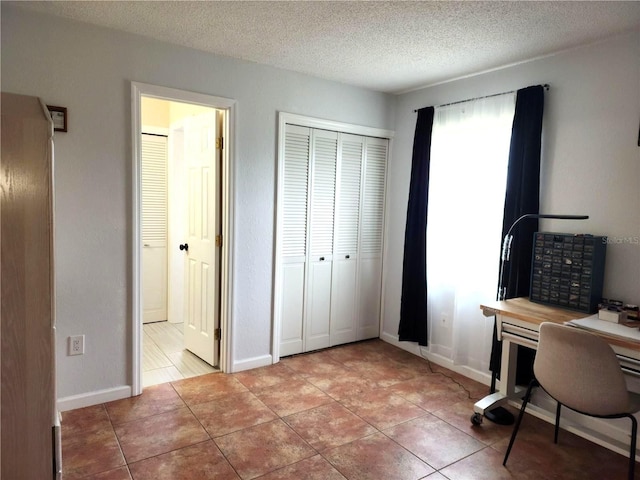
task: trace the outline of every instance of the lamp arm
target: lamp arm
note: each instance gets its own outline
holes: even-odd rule
[[[497,299],[503,301],[506,297],[506,287],[503,287],[503,274],[506,263],[510,261],[511,246],[513,239],[512,233],[516,225],[523,220],[528,218],[545,219],[583,220],[590,218],[586,215],[574,215],[552,214],[524,214],[514,221],[507,232],[503,240],[499,278],[499,283]]]

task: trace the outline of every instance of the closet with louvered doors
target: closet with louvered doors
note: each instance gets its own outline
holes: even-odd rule
[[[277,253],[275,296],[275,314],[279,322],[279,355],[284,356],[379,336],[384,194],[388,140],[321,129],[285,124],[279,168]]]

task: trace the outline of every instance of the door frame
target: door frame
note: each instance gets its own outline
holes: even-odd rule
[[[131,305],[131,351],[132,359],[131,377],[132,395],[142,394],[142,338],[141,253],[141,155],[140,136],[142,132],[141,125],[141,100],[142,96],[215,108],[226,112],[223,128],[224,143],[221,173],[222,193],[222,241],[220,276],[220,326],[221,330],[220,347],[220,370],[225,373],[231,365],[232,348],[233,251],[233,222],[234,214],[233,171],[235,148],[236,100],[137,82],[131,82],[132,140],[132,156],[133,162],[131,188],[132,196],[131,275],[132,292]]]

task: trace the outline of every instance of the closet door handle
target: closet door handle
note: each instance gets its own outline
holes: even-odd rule
[[[185,250],[184,251],[188,252],[188,243],[184,243],[186,244],[181,244],[180,243],[179,248],[181,251]]]
[[[325,257],[321,257],[320,256],[319,261],[324,261],[325,259]]]
[[[350,255],[345,255],[345,259],[349,259],[350,257]]]

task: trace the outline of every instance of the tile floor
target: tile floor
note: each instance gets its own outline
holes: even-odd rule
[[[628,459],[562,430],[558,446],[553,444],[553,426],[527,415],[506,468],[501,463],[512,427],[498,426],[487,421],[475,428],[469,421],[474,401],[487,393],[487,387],[423,360],[377,339],[282,359],[279,364],[234,374],[214,373],[146,388],[140,396],[63,413],[62,423],[64,480],[82,479],[121,480],[198,480],[202,479],[319,480],[515,479],[626,479]]]
[[[143,329],[143,387],[149,386],[201,375],[218,371],[195,355],[184,349],[183,330],[183,324],[164,321],[144,324]]]

